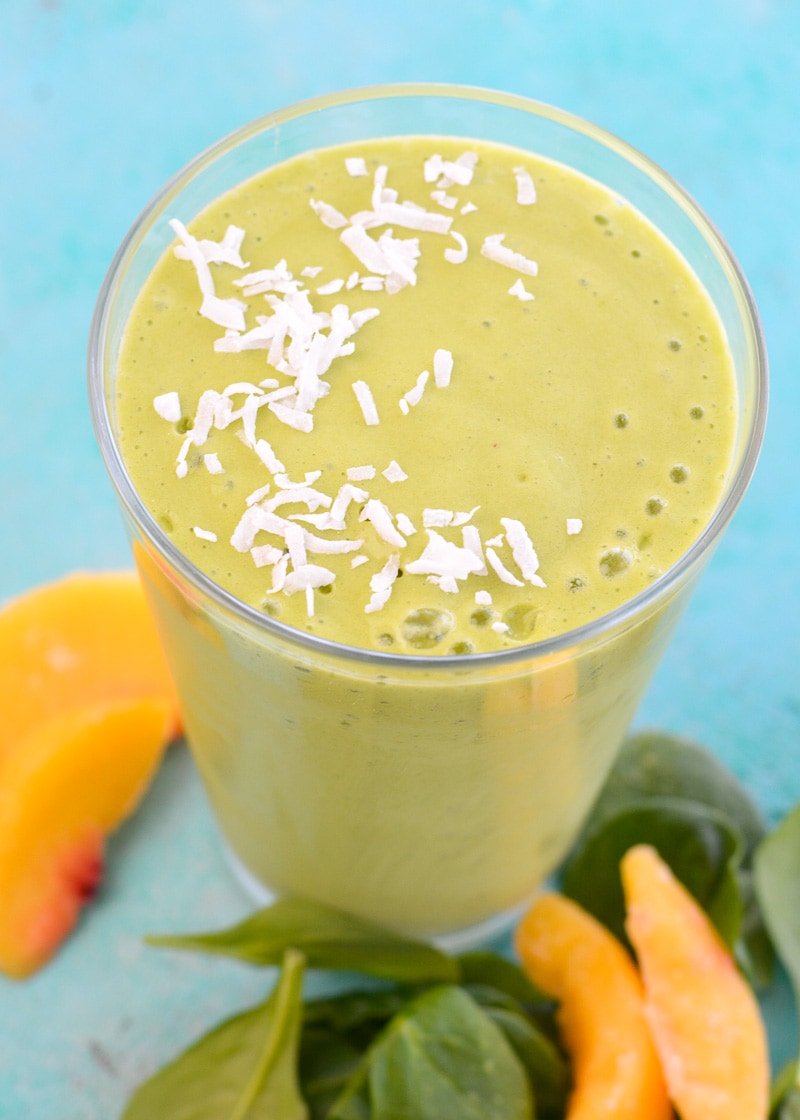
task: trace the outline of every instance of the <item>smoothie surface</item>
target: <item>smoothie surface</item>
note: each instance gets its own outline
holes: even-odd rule
[[[730,471],[737,415],[734,373],[724,334],[710,299],[681,256],[635,209],[592,179],[528,152],[461,138],[400,137],[321,150],[278,164],[221,197],[183,227],[146,282],[130,317],[119,355],[116,405],[121,451],[132,481],[163,530],[195,565],[235,596],[285,623],[339,643],[396,653],[469,654],[545,639],[598,618],[645,588],[679,559],[709,520]]]

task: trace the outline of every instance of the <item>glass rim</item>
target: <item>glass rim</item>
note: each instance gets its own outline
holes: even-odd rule
[[[88,389],[91,417],[103,460],[119,499],[141,531],[185,581],[241,623],[271,634],[276,638],[341,661],[377,663],[388,668],[424,667],[430,672],[498,667],[552,656],[589,641],[599,642],[646,614],[680,585],[705,554],[709,554],[740,504],[754,472],[763,442],[768,404],[768,358],[759,314],[747,279],[722,234],[695,199],[658,164],[628,142],[583,117],[532,98],[478,86],[432,82],[406,82],[355,87],[304,99],[264,114],[225,135],[190,160],[157,191],[132,223],[114,256],[101,285],[91,323],[88,348]],[[283,623],[237,598],[196,567],[175,545],[144,504],[133,485],[113,435],[105,379],[105,340],[112,298],[138,246],[139,235],[154,224],[150,220],[162,213],[168,200],[199,173],[239,145],[292,121],[325,110],[399,98],[430,98],[491,104],[540,117],[588,138],[639,169],[680,207],[726,268],[753,348],[752,411],[748,427],[736,441],[743,450],[719,503],[697,537],[676,562],[646,588],[602,616],[551,637],[503,649],[467,654],[412,654],[375,650],[333,641]]]

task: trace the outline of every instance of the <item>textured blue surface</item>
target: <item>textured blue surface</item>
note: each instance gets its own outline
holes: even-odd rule
[[[640,720],[693,735],[717,750],[747,782],[773,820],[800,796],[800,596],[797,555],[800,490],[797,425],[800,408],[797,319],[800,308],[799,144],[800,7],[792,0],[677,0],[656,6],[631,0],[443,0],[396,5],[310,0],[0,0],[0,387],[0,599],[72,569],[128,566],[128,548],[90,428],[84,388],[84,354],[95,295],[118,242],[150,195],[193,154],[243,122],[298,99],[348,86],[399,80],[453,81],[502,88],[550,102],[594,120],[642,149],[680,180],[720,226],[749,277],[762,313],[772,363],[773,401],[767,441],[755,482],[701,585],[645,703]],[[141,812],[112,840],[104,890],[56,961],[24,986],[0,981],[0,1119],[7,1120],[103,1120],[117,1116],[132,1085],[215,1018],[260,996],[269,978],[223,962],[205,962],[143,948],[143,932],[225,924],[249,908],[226,871],[199,784],[183,747],[176,747]],[[786,1057],[793,1043],[785,992],[778,991],[769,1010],[775,1054]]]

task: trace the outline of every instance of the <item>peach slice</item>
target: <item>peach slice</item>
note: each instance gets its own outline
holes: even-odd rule
[[[683,1120],[766,1120],[769,1106],[769,1065],[764,1027],[754,995],[740,974],[731,955],[701,907],[677,879],[652,846],[638,844],[625,854],[621,866],[627,909],[627,931],[638,958],[645,989],[646,1012],[671,1097]]]
[[[138,577],[134,572],[77,573],[23,594],[5,604],[0,613],[0,760],[38,725],[67,710],[115,699],[163,696],[172,707],[171,736],[180,732],[180,720],[175,692]]]
[[[559,1001],[558,1019],[562,1037],[573,1063],[574,1086],[568,1105],[566,1120],[667,1120],[672,1114],[661,1069],[644,1015],[642,985],[632,958],[611,933],[577,904],[557,893],[539,896],[516,929],[515,944],[526,972],[536,986]]]
[[[14,978],[26,977],[49,959],[76,921],[82,905],[91,898],[103,870],[103,837],[131,813],[154,775],[174,723],[174,708],[169,700],[159,697],[118,700],[69,711],[43,722],[23,739],[0,765],[0,970]]]

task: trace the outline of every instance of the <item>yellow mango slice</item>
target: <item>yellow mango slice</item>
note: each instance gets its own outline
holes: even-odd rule
[[[669,1094],[683,1120],[765,1120],[768,1114],[769,1068],[765,1030],[753,992],[738,971],[734,960],[705,913],[651,846],[639,845],[627,851],[621,866],[627,911],[626,929],[637,954],[645,991],[645,1009],[667,1083]]]
[[[108,701],[58,714],[33,728],[0,763],[0,970],[15,979],[27,976],[49,959],[76,921],[81,907],[90,899],[101,877],[103,865],[103,837],[132,812],[151,780],[174,728],[174,707],[169,699],[157,697]]]
[[[0,611],[0,759],[8,755],[36,726],[67,710],[116,699],[162,696],[171,703],[170,736],[180,731],[180,718],[173,686],[138,576],[133,572],[102,573],[77,573],[34,589],[6,603]]]
[[[516,929],[515,944],[526,973],[537,986],[560,1002],[558,1021],[564,1044],[572,1059],[574,1087],[568,1103],[567,1120],[668,1120],[672,1114],[661,1069],[644,1016],[642,984],[630,955],[605,927],[570,899],[555,893],[539,896]]]

